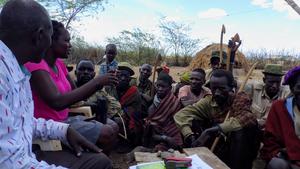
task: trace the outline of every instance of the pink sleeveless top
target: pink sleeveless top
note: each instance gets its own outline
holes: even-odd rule
[[[43,60],[39,63],[33,63],[29,62],[25,64],[25,67],[31,72],[33,72],[39,70],[47,71],[51,77],[51,78],[55,84],[59,92],[62,94],[69,92],[72,90],[71,86],[67,78],[68,71],[65,65],[61,59],[57,59],[55,64],[57,68],[57,74],[49,67],[47,63]],[[49,107],[39,96],[33,87],[32,89],[34,104],[34,116],[37,118],[51,119],[55,121],[64,121],[67,119],[69,110],[68,109],[60,110],[62,111],[57,111]],[[47,90],[46,87],[45,90]]]

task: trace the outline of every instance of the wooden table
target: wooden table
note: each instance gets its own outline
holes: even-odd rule
[[[185,157],[196,154],[204,161],[210,166],[214,169],[231,169],[224,163],[206,147],[197,147],[195,148],[189,148],[183,149],[183,150],[185,154],[182,154],[177,151],[175,151],[174,155],[177,157]],[[157,157],[157,153],[139,152],[135,152],[134,154],[136,162],[139,163],[152,162],[159,161],[163,160],[159,157]]]
[[[214,169],[230,169],[227,165],[220,160],[216,155],[211,152],[208,148],[204,147],[198,147],[194,148],[187,148],[182,150],[189,156],[195,154],[196,154],[204,161],[210,166]]]

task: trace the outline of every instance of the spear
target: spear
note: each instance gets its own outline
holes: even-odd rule
[[[224,60],[223,59],[223,54],[222,56],[223,52],[223,36],[226,32],[226,30],[224,25],[223,23],[221,30],[220,45],[220,55],[219,53],[220,57],[220,61]]]

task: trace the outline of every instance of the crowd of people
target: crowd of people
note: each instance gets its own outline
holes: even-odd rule
[[[138,78],[134,78],[135,73],[132,66],[126,62],[118,62],[116,57],[118,53],[116,44],[107,44],[99,70],[95,70],[95,63],[88,59],[82,59],[76,65],[75,71],[76,79],[72,79],[63,60],[68,58],[71,49],[70,34],[63,24],[50,18],[44,7],[32,0],[10,0],[3,7],[0,16],[0,140],[0,168],[36,168],[108,169],[113,167],[109,156],[111,151],[127,152],[138,146],[149,152],[166,151],[170,149],[181,151],[185,148],[205,146],[211,148],[216,137],[221,137],[213,152],[232,169],[265,169],[300,169],[300,65],[284,73],[280,64],[267,64],[264,69],[262,82],[248,83],[242,92],[237,92],[241,83],[234,78],[232,73],[234,58],[237,47],[232,45],[229,70],[225,70],[226,64],[222,62],[219,51],[213,51],[210,60],[211,69],[205,70],[199,68],[183,73],[177,84],[170,75],[171,69],[166,66],[162,66],[154,70],[152,64],[146,63],[139,68]],[[45,151],[32,143],[34,139],[49,140],[60,140],[64,148],[59,151]],[[95,117],[87,117],[79,114],[75,115],[71,113],[69,107],[90,106]],[[158,74],[154,82],[149,79],[154,73]],[[222,51],[222,59],[227,58],[226,53]]]

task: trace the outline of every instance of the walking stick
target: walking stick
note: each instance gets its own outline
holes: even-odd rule
[[[223,36],[226,32],[226,30],[224,25],[223,23],[221,31],[220,44],[220,54],[219,54],[221,62],[223,59]]]
[[[258,63],[259,62],[257,62],[253,64],[251,68],[247,74],[247,75],[240,87],[237,93],[238,93],[244,90],[244,88],[248,80],[255,68]],[[212,153],[215,149],[217,144],[218,144],[220,137],[219,135],[214,141],[212,146],[210,150],[211,150]],[[229,111],[226,116],[224,121],[225,121],[229,118],[230,114],[230,111]]]
[[[156,59],[154,67],[153,77],[152,82],[153,84],[151,90],[151,95],[152,99],[154,96],[154,92],[155,88],[154,85],[156,73],[156,70],[159,63],[162,59],[161,55],[159,53],[156,58]]]

